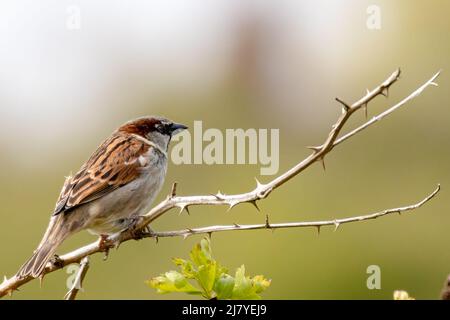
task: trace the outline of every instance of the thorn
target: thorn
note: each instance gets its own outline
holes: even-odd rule
[[[207,235],[210,240],[211,240],[212,236],[212,232],[208,232]]]
[[[382,95],[386,97],[387,99],[389,95],[389,87],[385,87],[380,93]]]
[[[213,193],[209,194],[214,197],[218,200],[224,200],[217,195],[218,194],[211,194]]]
[[[186,240],[188,238],[189,234],[188,233],[184,233],[186,234],[183,234],[183,240]]]
[[[401,210],[398,210],[398,213],[401,217],[402,211]]]
[[[321,226],[319,225],[317,226],[316,226],[318,234],[318,236],[320,236]]]
[[[177,182],[174,182],[172,185],[171,191],[169,195],[169,199],[171,199],[175,197],[176,196]]]
[[[365,103],[362,107],[364,110],[365,117],[367,120],[368,116],[368,110],[367,103]]]
[[[222,200],[224,200],[224,196],[226,196],[219,191],[221,190],[219,190],[216,195],[214,195],[217,199]]]
[[[434,82],[430,82],[430,85],[437,87],[439,86],[438,83]]]
[[[13,289],[9,289],[7,292],[8,296],[11,297],[12,297],[13,293]]]
[[[348,111],[351,107],[347,103],[340,99],[341,98],[336,97],[335,100],[341,104],[343,105],[343,107],[344,113]]]
[[[266,228],[271,229],[271,227],[269,221],[269,215],[266,215],[265,226]]]
[[[154,236],[156,244],[160,243],[159,242],[159,237],[158,236]]]
[[[229,211],[234,207],[240,203],[239,201],[232,201],[229,203],[229,207],[227,211],[227,212]]]
[[[104,252],[103,261],[106,261],[108,259],[109,255],[109,249],[105,251]]]
[[[366,91],[366,95],[369,95],[371,93],[369,89],[367,87]]]
[[[325,160],[324,162],[324,157],[321,157],[319,160],[321,163],[324,171],[326,171]]]
[[[338,223],[337,220],[335,220],[334,223],[335,227],[334,231],[335,233],[338,229],[340,225],[339,221]]]
[[[321,151],[322,147],[320,146],[308,146],[305,148],[307,148],[315,152],[316,153]]]
[[[258,179],[255,177],[255,180],[257,185],[257,189],[264,187],[264,185],[260,183]]]
[[[233,223],[236,228],[240,228],[241,226],[239,224]]]
[[[260,210],[257,204],[257,200],[252,200],[248,202],[250,203],[256,208],[259,213],[260,211]]]
[[[189,216],[190,214],[190,212],[187,204],[181,204],[177,206],[180,208],[179,215],[180,215],[184,212],[182,211],[186,211]]]

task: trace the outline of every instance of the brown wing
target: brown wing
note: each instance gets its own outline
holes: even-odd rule
[[[116,133],[102,144],[75,176],[67,178],[56,205],[53,215],[70,210],[78,206],[97,199],[126,184],[134,180],[140,174],[142,166],[139,161],[139,156],[147,152],[150,146],[144,142],[132,136]],[[111,157],[113,151],[115,156]]]

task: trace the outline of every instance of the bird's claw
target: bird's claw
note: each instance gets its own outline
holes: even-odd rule
[[[137,217],[133,218],[131,218],[130,226],[129,224],[128,230],[133,239],[138,240],[142,239],[146,237],[151,236],[155,233],[154,232],[147,224],[145,227],[141,228],[138,227],[141,223],[143,219],[142,215]]]
[[[109,251],[111,247],[111,245],[108,240],[108,235],[103,235],[102,233],[99,238],[99,244],[98,244],[100,252],[104,252],[104,255],[103,260],[105,260],[107,259],[109,255]]]

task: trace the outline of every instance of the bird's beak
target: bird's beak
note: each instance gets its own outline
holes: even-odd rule
[[[177,123],[173,123],[171,126],[171,135],[173,136],[188,128],[188,127],[182,124]]]

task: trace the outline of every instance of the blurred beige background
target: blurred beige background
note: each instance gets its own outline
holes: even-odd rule
[[[231,223],[262,223],[267,213],[273,222],[326,219],[356,215],[417,202],[441,182],[443,190],[437,198],[423,208],[408,214],[343,226],[335,233],[324,227],[319,237],[315,229],[239,232],[214,234],[212,243],[216,258],[232,269],[244,263],[249,274],[263,274],[274,280],[264,299],[391,299],[393,290],[404,289],[418,299],[436,299],[445,278],[450,271],[450,258],[448,244],[450,174],[448,168],[450,159],[449,96],[450,44],[448,40],[450,3],[444,0],[420,1],[330,1],[194,1],[9,1],[0,2],[0,176],[0,273],[11,276],[32,252],[43,234],[66,174],[78,169],[99,143],[124,121],[146,114],[159,114],[187,124],[201,119],[205,128],[280,128],[280,172],[289,168],[308,154],[304,146],[322,142],[341,109],[333,97],[353,101],[382,81],[398,67],[403,69],[402,78],[391,91],[389,99],[379,98],[369,106],[369,115],[373,115],[398,101],[443,68],[438,87],[429,89],[406,107],[335,149],[327,159],[327,172],[317,164],[260,203],[262,214],[245,204],[227,213],[223,207],[193,207],[189,216],[171,212],[158,221],[153,228],[160,230]],[[151,240],[126,243],[104,263],[100,255],[94,256],[81,299],[170,299],[187,298],[181,295],[160,296],[145,285],[145,280],[173,268],[170,257],[187,257],[190,249],[201,237],[162,239],[157,245]],[[174,180],[180,181],[179,194],[236,193],[250,190],[259,171],[258,165],[193,165],[175,166],[171,163],[165,186],[159,199],[165,196]],[[61,299],[66,291],[66,272],[58,272],[46,278],[41,289],[37,280],[21,288],[13,299]],[[381,290],[368,290],[366,269],[370,264],[381,267]],[[367,29],[367,7],[374,4],[381,8],[381,30]],[[63,253],[96,239],[83,232],[66,242],[59,252]],[[351,127],[364,121],[364,115],[356,115]]]

